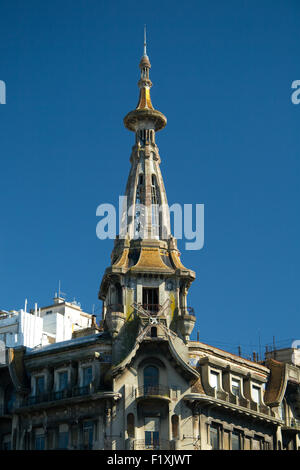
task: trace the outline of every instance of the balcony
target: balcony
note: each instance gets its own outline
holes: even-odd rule
[[[287,425],[286,423],[285,427],[292,428],[296,430],[299,430],[300,428],[300,420],[294,418],[290,418],[292,419],[287,420]]]
[[[25,407],[52,402],[56,402],[56,401],[85,396],[93,394],[99,392],[103,392],[108,390],[100,389],[94,392],[90,385],[82,386],[83,387],[76,386],[72,388],[59,391],[55,391],[49,392],[34,396],[30,396],[26,398],[23,402],[22,406]]]
[[[115,303],[113,304],[109,304],[107,307],[107,311],[110,312],[119,312],[124,313],[124,306],[123,304],[119,304]]]
[[[142,304],[143,309],[150,313],[152,315],[156,315],[162,307],[163,306],[159,304],[155,304],[146,303]]]
[[[133,450],[169,450],[171,449],[171,445],[170,441],[160,439],[157,441],[153,441],[152,443],[148,443],[143,439],[135,439],[133,443]]]
[[[186,307],[181,307],[181,312],[185,315],[191,315],[195,316],[195,312],[193,307],[188,306]]]
[[[140,401],[140,400],[153,399],[159,399],[164,400],[169,402],[171,401],[170,394],[170,388],[165,386],[159,385],[149,385],[145,386],[137,387],[136,392],[136,399]]]

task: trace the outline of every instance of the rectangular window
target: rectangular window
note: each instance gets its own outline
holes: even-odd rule
[[[143,288],[143,308],[153,314],[157,313],[159,309],[159,289],[157,288]]]
[[[35,385],[36,385],[35,391],[35,395],[42,395],[45,391],[45,380],[44,376],[43,376],[36,377],[36,379]]]
[[[252,449],[255,450],[261,450],[262,448],[262,439],[260,437],[256,436],[255,436],[252,442]]]
[[[10,435],[5,435],[3,439],[2,446],[3,450],[11,450],[11,439]]]
[[[83,369],[83,386],[87,386],[88,385],[92,382],[93,376],[92,371],[92,367],[86,367],[84,368]]]
[[[35,440],[35,450],[44,450],[45,448],[45,436],[41,434],[42,435],[36,435]]]
[[[252,397],[253,401],[259,404],[261,400],[260,399],[260,391],[261,393],[260,387],[254,386],[252,386]]]
[[[232,435],[232,450],[241,450],[241,444],[240,433],[238,432],[233,432]]]
[[[210,384],[213,388],[218,389],[219,389],[219,384],[220,374],[218,372],[212,371],[210,373]]]
[[[67,371],[63,371],[65,372],[60,372],[58,375],[58,390],[61,391],[66,390],[68,387],[68,375]]]
[[[145,433],[145,448],[148,449],[159,449],[159,418],[155,418],[149,417],[151,418],[145,418],[145,427],[144,425]]]
[[[92,422],[84,422],[83,427],[83,443],[85,451],[86,449],[89,450],[93,448],[94,430],[94,423]]]
[[[234,395],[239,397],[241,394],[241,384],[240,380],[234,379],[232,379],[232,392]]]
[[[210,441],[212,448],[212,450],[218,450],[219,448],[219,427],[215,425],[211,425],[210,428]]]
[[[69,435],[68,431],[63,431],[65,432],[59,432],[58,447],[60,449],[67,449],[68,445]]]

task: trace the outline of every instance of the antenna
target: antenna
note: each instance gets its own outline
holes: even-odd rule
[[[25,301],[24,310],[26,314],[27,311],[27,299],[26,297]]]
[[[66,293],[62,292],[61,289],[61,282],[59,279],[58,292],[58,296],[60,299],[62,295],[63,296],[66,297]]]
[[[147,47],[146,40],[146,25],[144,25],[144,56],[148,55],[147,54],[146,47]]]

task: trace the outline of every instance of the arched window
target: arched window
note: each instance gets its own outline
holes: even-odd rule
[[[157,367],[153,366],[146,366],[144,370],[144,391],[146,394],[150,394],[155,392],[158,388],[159,384],[159,371]]]
[[[151,327],[151,337],[157,337],[157,328],[155,327]]]
[[[171,419],[172,427],[172,438],[175,439],[179,439],[179,419],[177,415],[173,415]]]
[[[119,282],[118,281],[115,285],[116,291],[116,302],[118,305],[122,305],[123,304],[122,293],[122,288]]]
[[[144,178],[142,173],[140,173],[138,178],[138,182],[136,191],[135,210],[135,221],[134,228],[135,232],[134,234],[135,238],[142,238],[143,236],[144,224],[144,218],[145,216],[143,207],[144,205]]]
[[[127,429],[128,437],[130,438],[134,438],[135,432],[134,433],[135,429],[134,422],[134,417],[133,413],[129,413],[127,416]]]
[[[152,209],[152,229],[154,238],[159,238],[161,234],[161,213],[160,208],[161,204],[160,191],[157,182],[156,176],[152,173],[151,185],[151,189]]]

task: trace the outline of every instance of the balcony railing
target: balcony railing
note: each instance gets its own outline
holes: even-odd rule
[[[195,312],[193,307],[188,306],[186,307],[181,307],[181,310],[183,314],[188,315],[195,315]]]
[[[59,391],[55,391],[44,393],[38,395],[32,396],[27,397],[23,402],[23,406],[30,406],[42,403],[61,400],[76,397],[85,396],[94,392],[90,385],[82,386],[83,387],[76,386],[70,389],[66,389]],[[96,391],[105,391],[102,388]]]
[[[124,306],[125,305],[121,304],[113,303],[115,304],[110,304],[107,306],[107,310],[110,312],[120,312],[124,313]]]
[[[136,439],[133,444],[134,450],[169,450],[171,449],[171,445],[169,441],[160,439],[156,441],[155,440],[151,443],[149,443],[143,439]]]
[[[169,398],[170,396],[170,390],[168,387],[160,385],[147,385],[139,387],[136,390],[136,398],[138,398],[150,396],[157,396]]]
[[[144,309],[152,314],[157,314],[159,310],[160,310],[162,306],[159,304],[155,304],[145,303],[141,305]]]
[[[295,428],[300,428],[300,420],[293,418],[291,418],[290,421],[289,426]]]

